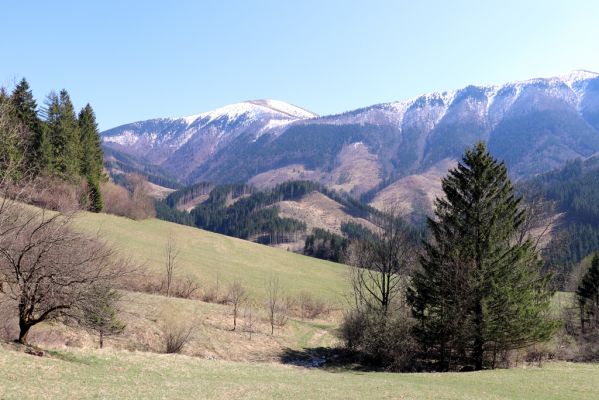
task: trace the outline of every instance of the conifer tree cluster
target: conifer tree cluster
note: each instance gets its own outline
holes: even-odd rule
[[[83,180],[87,183],[89,201],[88,208],[92,211],[98,212],[102,210],[103,204],[100,188],[100,182],[103,178],[103,156],[98,129],[93,108],[88,104],[77,114],[67,91],[63,89],[57,94],[53,92],[48,95],[45,109],[39,110],[27,81],[23,78],[9,95],[4,90],[0,94],[0,116],[4,121],[0,130],[0,151],[3,156],[0,160],[0,168],[17,165],[13,178],[20,179],[26,176],[30,178],[41,176],[57,176],[74,184]]]
[[[441,181],[445,197],[437,200],[435,217],[428,220],[432,238],[425,243],[424,254],[421,259],[422,270],[413,277],[413,284],[408,296],[416,322],[415,335],[431,355],[437,357],[439,369],[446,370],[456,365],[470,365],[475,369],[494,366],[497,358],[507,351],[522,348],[551,337],[557,326],[548,315],[552,293],[548,288],[548,276],[540,276],[541,259],[532,242],[520,230],[525,218],[525,210],[508,177],[506,167],[491,156],[482,142],[465,152],[462,162]]]

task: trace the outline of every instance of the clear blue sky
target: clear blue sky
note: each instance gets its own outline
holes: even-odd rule
[[[541,76],[551,76],[575,69],[599,70],[599,1],[441,1],[318,1],[300,0],[260,1],[5,1],[0,4],[3,16],[0,25],[0,83],[6,86],[23,76],[27,77],[40,103],[50,90],[66,88],[79,108],[89,101],[96,111],[101,129],[152,117],[189,115],[247,99],[270,98],[284,100],[322,114],[334,113],[381,102],[406,99],[426,92],[457,88],[470,84],[490,84]]]

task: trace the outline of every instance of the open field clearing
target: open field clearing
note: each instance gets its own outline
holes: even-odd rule
[[[164,355],[134,352],[75,350],[53,352],[50,357],[37,357],[0,348],[0,370],[5,371],[0,376],[0,399],[61,399],[68,398],[87,399],[108,398],[131,399],[197,399],[262,399],[266,398],[281,399],[297,398],[308,399],[522,399],[596,399],[599,392],[599,365],[560,363],[547,363],[541,368],[535,367],[465,373],[448,373],[396,374],[384,373],[338,372],[280,365],[214,361],[184,356]]]
[[[164,269],[165,246],[170,235],[180,249],[179,264],[177,272],[180,276],[193,275],[204,287],[216,285],[217,276],[222,286],[238,278],[255,296],[262,297],[266,282],[273,276],[277,277],[286,293],[293,294],[305,290],[324,300],[340,304],[347,293],[347,266],[316,259],[226,236],[154,219],[137,221],[105,214],[82,213],[76,220],[76,226],[91,233],[99,232],[125,256],[132,256],[133,261],[144,264],[151,273],[162,274]]]

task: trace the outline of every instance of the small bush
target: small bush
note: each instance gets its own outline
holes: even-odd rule
[[[205,289],[201,294],[200,299],[205,302],[221,304],[225,304],[228,300],[226,296],[222,296],[217,286],[213,286]]]
[[[193,276],[188,275],[183,278],[176,279],[173,286],[172,292],[172,296],[187,299],[194,299],[199,295],[200,285]]]
[[[106,182],[101,185],[101,189],[104,200],[104,208],[105,212],[116,215],[127,217],[136,220],[151,218],[155,216],[155,211],[154,200],[148,195],[143,178],[136,176],[131,176],[130,181],[129,190],[123,187],[110,182]]]
[[[297,301],[300,313],[300,317],[304,319],[314,319],[324,315],[327,315],[330,311],[330,307],[323,301],[319,299],[314,298],[310,293],[303,291],[298,296]]]
[[[415,357],[417,353],[417,343],[411,334],[412,322],[406,315],[385,315],[374,312],[369,313],[358,311],[352,311],[346,315],[339,330],[339,335],[348,349],[361,353],[363,361],[393,371],[404,371],[413,369]]]
[[[288,321],[292,303],[288,300],[290,299],[286,299],[276,306],[274,317],[274,325],[278,327],[282,327],[286,325]]]
[[[81,208],[86,208],[88,200],[87,196],[88,192],[87,185],[83,180],[77,184],[55,177],[37,177],[35,181],[23,188],[19,187],[14,189],[21,191],[20,197],[24,201],[42,208],[64,212],[77,210]]]
[[[195,327],[195,323],[185,316],[173,311],[165,311],[163,314],[163,319],[161,327],[164,343],[164,352],[170,354],[177,354],[182,351],[186,344],[188,344],[192,338]]]

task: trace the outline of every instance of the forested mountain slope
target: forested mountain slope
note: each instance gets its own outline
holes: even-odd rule
[[[267,100],[240,103],[191,117],[158,119],[133,123],[102,132],[104,145],[136,157],[141,157],[187,184],[203,181],[222,183],[248,182],[260,187],[270,187],[289,180],[312,180],[372,201],[375,206],[398,201],[412,207],[422,201],[422,192],[430,189],[468,146],[479,140],[487,141],[494,156],[507,162],[513,179],[529,178],[562,166],[566,161],[579,157],[588,157],[599,151],[599,76],[594,72],[576,71],[564,76],[534,79],[491,86],[470,86],[457,90],[431,93],[409,100],[375,105],[337,115],[319,117],[314,114],[282,102]]]

